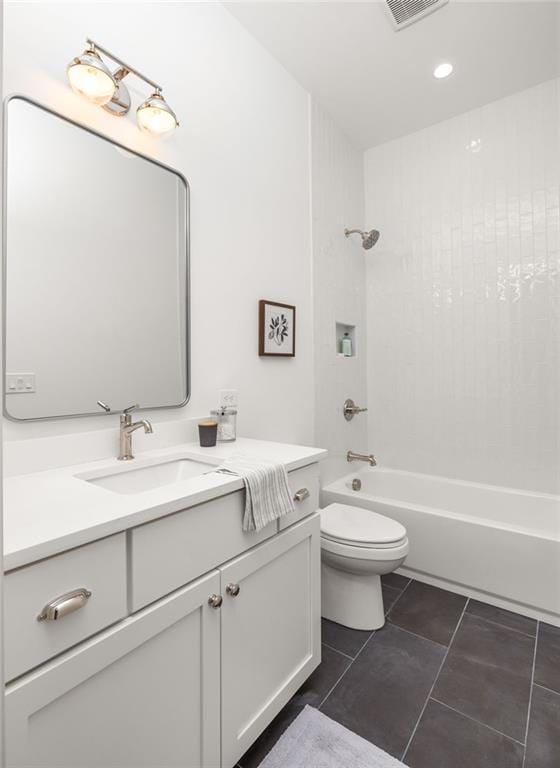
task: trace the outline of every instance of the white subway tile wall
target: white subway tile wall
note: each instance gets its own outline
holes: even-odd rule
[[[346,238],[343,229],[364,226],[364,196],[363,155],[319,106],[312,102],[312,218],[315,378],[315,444],[329,449],[329,459],[322,463],[323,481],[334,479],[350,471],[344,456],[349,449],[366,452],[367,446],[367,414],[359,414],[350,423],[344,419],[342,409],[345,398],[352,397],[358,405],[367,406],[366,372],[365,260],[359,237]],[[336,322],[356,326],[356,356],[351,358],[338,357],[336,353]]]
[[[367,257],[369,449],[378,452],[380,463],[395,468],[545,492],[559,492],[559,413],[560,219],[559,196],[560,156],[559,79],[555,79],[416,133],[368,150],[365,156],[366,223],[381,230],[381,239]]]

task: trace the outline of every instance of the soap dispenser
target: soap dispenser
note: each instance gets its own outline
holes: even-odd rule
[[[341,341],[341,351],[344,357],[348,357],[352,356],[352,341],[350,337],[348,332],[345,332],[343,337]]]

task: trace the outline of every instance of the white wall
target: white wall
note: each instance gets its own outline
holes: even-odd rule
[[[365,158],[366,192],[366,221],[381,230],[381,239],[368,260],[368,336],[369,448],[378,454],[384,466],[548,492],[558,491],[559,307],[560,286],[559,253],[559,80],[554,80],[368,151]]]
[[[192,399],[183,412],[185,417],[202,415],[216,405],[219,388],[240,389],[240,430],[244,435],[306,443],[313,439],[313,388],[309,175],[308,95],[219,3],[87,3],[6,3],[5,34],[5,93],[21,92],[119,141],[180,170],[191,184],[192,356]],[[64,71],[69,60],[83,49],[89,35],[164,85],[164,93],[180,118],[181,126],[167,141],[154,140],[137,130],[133,116],[118,120],[70,92]],[[297,305],[298,321],[297,356],[292,360],[266,360],[257,357],[257,301],[263,297]],[[109,418],[29,424],[6,423],[5,436],[13,440],[40,435],[107,427]],[[144,85],[129,78],[135,104],[146,91]],[[155,415],[153,421],[177,417],[177,410]]]
[[[355,147],[333,121],[317,104],[313,102],[311,115],[312,125],[312,212],[315,372],[315,443],[329,449],[329,459],[321,465],[325,482],[349,471],[344,455],[350,450],[365,452],[367,448],[367,423],[365,414],[356,415],[350,423],[343,418],[342,407],[345,399],[351,397],[359,405],[366,406],[366,365],[365,260],[359,237],[345,238],[344,229],[364,226],[363,202],[364,198],[363,153]],[[356,357],[344,358],[337,356],[336,321],[357,326]]]

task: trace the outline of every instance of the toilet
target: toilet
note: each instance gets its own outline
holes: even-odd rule
[[[409,550],[406,528],[398,522],[365,508],[337,503],[333,503],[321,510],[322,610],[323,617],[348,627],[363,630],[379,629],[385,622],[380,576],[393,571],[403,564]]]

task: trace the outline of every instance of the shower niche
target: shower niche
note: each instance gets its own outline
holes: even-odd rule
[[[342,322],[336,321],[336,334],[335,338],[336,344],[336,353],[337,357],[345,358],[356,357],[357,355],[356,342],[356,326]]]

